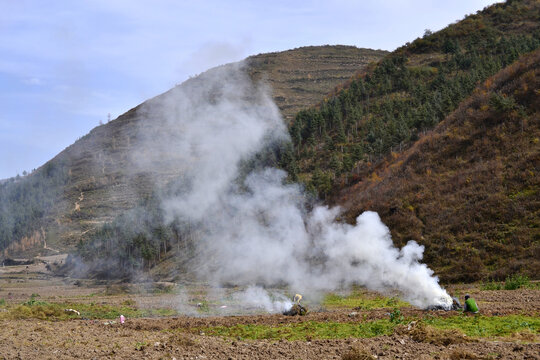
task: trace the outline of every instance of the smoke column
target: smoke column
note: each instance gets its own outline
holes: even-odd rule
[[[420,262],[424,248],[413,241],[400,249],[394,247],[388,229],[375,212],[365,212],[358,217],[355,226],[336,222],[340,209],[317,206],[307,212],[304,192],[298,184],[285,184],[286,173],[276,168],[259,168],[245,175],[243,166],[252,156],[277,140],[288,140],[287,129],[276,106],[269,95],[269,89],[262,84],[254,84],[246,74],[242,64],[233,64],[213,69],[148,102],[140,112],[148,121],[159,121],[164,130],[158,140],[151,134],[141,134],[146,152],[137,154],[135,163],[142,168],[157,166],[164,161],[173,161],[182,179],[176,186],[175,192],[161,202],[169,221],[180,219],[188,222],[198,229],[196,269],[198,276],[214,285],[232,284],[248,286],[250,298],[264,298],[253,285],[287,285],[293,291],[307,294],[346,288],[355,283],[380,292],[398,290],[405,300],[418,307],[433,305],[451,306],[451,299],[428,267]],[[271,302],[266,308],[278,312],[284,305]]]

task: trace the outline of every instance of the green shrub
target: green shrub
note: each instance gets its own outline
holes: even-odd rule
[[[395,308],[390,314],[390,321],[397,324],[401,323],[404,321],[404,317],[401,312],[398,308]]]
[[[519,274],[515,274],[506,278],[504,286],[504,290],[513,290],[528,286],[530,282],[528,276]]]
[[[25,302],[20,305],[32,306],[39,305],[39,306],[48,305],[48,303],[44,301],[36,300],[37,297],[40,297],[40,295],[35,293],[31,295],[30,299],[26,302]]]
[[[502,113],[507,112],[513,110],[517,107],[517,104],[515,100],[512,96],[506,96],[503,94],[497,93],[493,93],[495,94],[492,94],[489,101],[489,105],[497,111]]]
[[[1,298],[0,301],[0,306],[2,306],[6,305],[6,302],[4,298]]]

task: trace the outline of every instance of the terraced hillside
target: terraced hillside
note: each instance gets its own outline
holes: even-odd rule
[[[299,110],[306,108],[306,104],[316,104],[337,86],[350,79],[356,72],[360,72],[368,63],[378,61],[382,56],[387,55],[387,51],[354,48],[350,46],[311,46],[292,50],[280,52],[255,55],[248,58],[251,70],[250,75],[255,79],[266,79],[274,91],[274,99],[286,120],[291,121]]]

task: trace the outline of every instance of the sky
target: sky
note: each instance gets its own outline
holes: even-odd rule
[[[102,122],[115,118],[144,101],[214,66],[239,60],[254,54],[285,50],[310,45],[341,44],[367,48],[392,50],[423,35],[425,29],[436,31],[495,2],[491,0],[352,0],[258,1],[236,0],[227,1],[209,0],[190,1],[184,0],[80,0],[76,1],[30,0],[0,0],[0,117],[0,179],[7,178],[39,167]]]

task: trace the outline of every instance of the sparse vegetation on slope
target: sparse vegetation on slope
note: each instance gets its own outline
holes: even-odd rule
[[[42,244],[45,238],[43,228],[46,224],[47,217],[57,204],[55,202],[63,193],[63,187],[68,184],[69,176],[67,168],[62,161],[51,161],[38,170],[28,174],[9,179],[0,184],[0,257],[8,255],[7,253],[21,251]]]
[[[350,222],[362,211],[369,209],[378,211],[384,221],[391,229],[394,241],[401,246],[411,238],[426,246],[425,259],[445,281],[474,281],[484,278],[501,280],[517,272],[535,279],[540,272],[540,180],[538,176],[540,165],[540,50],[526,56],[487,80],[451,115],[432,132],[428,133],[406,152],[390,157],[361,182],[343,191],[336,200],[348,209],[346,216]]]
[[[479,83],[540,45],[540,3],[526,0],[494,5],[434,34],[427,32],[424,37],[398,49],[360,76],[337,89],[335,94],[322,101],[318,107],[299,112],[289,131],[297,151],[288,153],[283,165],[291,174],[291,178],[301,180],[310,189],[324,198],[337,189],[358,181],[367,175],[371,166],[391,152],[400,152],[427,130],[431,129],[449,114],[468,96]],[[502,107],[513,105],[500,103]]]

